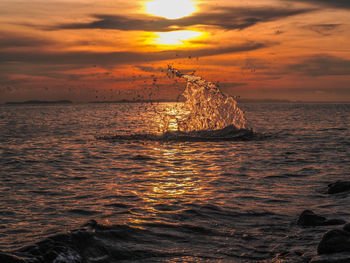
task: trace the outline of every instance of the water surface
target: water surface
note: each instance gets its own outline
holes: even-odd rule
[[[270,262],[280,254],[284,255],[285,262],[300,262],[316,253],[316,247],[323,234],[333,227],[301,228],[295,224],[298,215],[306,208],[328,217],[349,220],[350,203],[348,194],[329,196],[324,193],[328,183],[349,178],[350,150],[350,104],[242,104],[250,126],[258,133],[268,135],[264,139],[237,141],[194,142],[190,141],[104,140],[97,137],[119,134],[158,133],[160,120],[154,111],[170,111],[177,104],[126,104],[29,105],[28,105],[0,106],[0,250],[10,252],[40,241],[46,237],[75,230],[92,218],[100,224],[110,228],[110,232],[95,233],[110,252],[110,260],[122,260],[126,262],[215,262],[222,260],[241,262]],[[119,235],[111,235],[117,231]]]

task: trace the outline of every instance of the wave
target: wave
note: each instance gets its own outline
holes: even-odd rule
[[[94,220],[90,220],[79,229],[70,232],[49,237],[33,245],[25,247],[11,253],[4,253],[0,252],[0,262],[13,263],[79,263],[88,262],[101,263],[114,262],[123,260],[135,262],[139,260],[142,262],[146,261],[153,262],[166,259],[175,258],[185,258],[193,255],[181,249],[176,250],[173,245],[179,241],[188,242],[188,235],[194,236],[201,235],[206,236],[219,235],[216,231],[211,229],[188,224],[175,225],[162,223],[144,223],[144,227],[152,227],[153,231],[138,227],[123,225],[106,226],[99,224]],[[208,257],[208,255],[197,255],[196,258]],[[160,241],[162,245],[156,244]],[[171,250],[169,246],[174,247]]]

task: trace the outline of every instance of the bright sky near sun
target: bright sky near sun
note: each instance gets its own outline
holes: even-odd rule
[[[145,12],[152,15],[162,17],[169,19],[179,19],[188,16],[192,14],[196,11],[196,6],[194,1],[190,0],[179,0],[175,1],[171,0],[153,0],[145,2]],[[152,43],[169,46],[174,45],[185,45],[187,40],[195,39],[202,35],[201,33],[196,31],[182,30],[166,32],[155,33],[156,36],[152,42]]]
[[[169,19],[178,19],[190,15],[196,11],[196,6],[194,1],[190,0],[153,0],[145,2],[145,12],[153,15],[163,17]]]
[[[211,81],[218,82],[224,92],[244,98],[301,100],[310,101],[350,101],[350,1],[336,0],[258,0],[242,1],[220,0],[216,1],[202,0],[141,0],[137,1],[115,0],[31,0],[0,0],[0,102],[37,99],[48,100],[69,99],[75,101],[110,100],[141,98],[146,91],[158,98],[176,98],[183,87],[184,83],[174,83],[166,79],[164,71],[169,64],[188,72],[193,71]]]

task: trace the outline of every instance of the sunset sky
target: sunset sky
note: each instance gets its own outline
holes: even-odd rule
[[[281,99],[311,101],[350,101],[350,0],[218,0],[141,0],[137,1],[113,0],[0,0],[0,102],[31,100],[56,100],[67,99],[78,102],[101,100],[176,98],[186,83],[166,79],[165,73],[168,64],[189,73],[193,71],[210,81],[218,83],[224,92],[250,99]]]

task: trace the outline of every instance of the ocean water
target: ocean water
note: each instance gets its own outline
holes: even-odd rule
[[[350,195],[346,193],[331,196],[326,194],[327,185],[338,180],[347,180],[350,174],[350,104],[247,103],[240,106],[244,111],[249,125],[259,136],[245,140],[224,141],[146,140],[141,138],[108,140],[115,134],[130,135],[144,133],[158,134],[161,121],[158,112],[172,112],[177,103],[141,104],[105,104],[39,105],[0,105],[0,251],[24,257],[47,256],[44,261],[51,262],[307,262],[316,252],[317,245],[325,232],[333,227],[302,228],[295,223],[299,215],[306,208],[330,218],[350,220]],[[98,222],[85,224],[92,219]],[[55,253],[45,254],[53,249]]]

